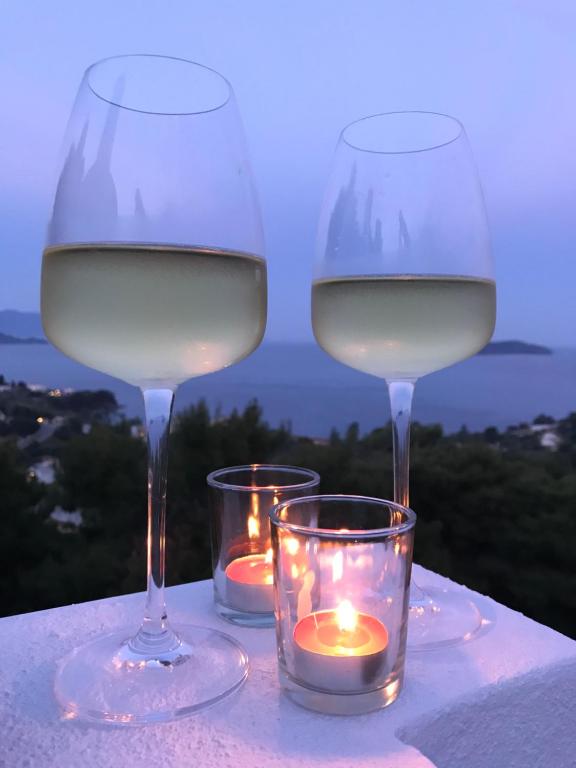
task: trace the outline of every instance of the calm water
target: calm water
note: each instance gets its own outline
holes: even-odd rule
[[[344,428],[353,421],[358,421],[363,432],[383,424],[389,416],[385,384],[381,381],[338,364],[313,345],[299,344],[269,344],[263,346],[248,359],[229,369],[191,381],[181,387],[177,395],[176,406],[179,410],[204,397],[212,408],[219,406],[224,414],[256,397],[264,409],[264,415],[271,425],[290,420],[294,433],[325,437],[332,427]],[[478,357],[422,379],[417,386],[414,411],[416,420],[426,423],[442,423],[447,431],[456,431],[464,424],[474,430],[493,425],[500,427],[531,419],[543,412],[559,418],[576,409],[576,350],[561,350],[550,356],[511,355]],[[18,346],[0,345],[0,372],[9,380],[18,380],[50,386],[90,389],[104,388],[113,391],[128,416],[143,416],[139,390],[73,362],[48,345]]]

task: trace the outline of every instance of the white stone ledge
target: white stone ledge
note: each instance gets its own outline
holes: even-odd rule
[[[263,768],[269,766],[288,768],[431,768],[576,768],[573,710],[576,704],[576,643],[484,597],[478,597],[491,621],[482,636],[462,646],[447,650],[408,655],[405,689],[397,702],[387,709],[366,716],[341,718],[317,715],[298,708],[281,695],[277,682],[274,631],[236,628],[220,620],[213,611],[210,581],[168,590],[169,612],[174,621],[204,624],[227,630],[241,641],[251,657],[251,672],[248,682],[238,694],[206,712],[176,723],[134,728],[117,728],[61,720],[51,693],[56,661],[87,638],[124,624],[137,624],[142,608],[141,594],[0,619],[0,767],[5,768],[156,768]],[[419,582],[443,585],[447,580],[416,567]]]

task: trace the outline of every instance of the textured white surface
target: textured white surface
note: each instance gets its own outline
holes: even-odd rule
[[[137,623],[142,609],[142,596],[135,595],[2,619],[0,623],[0,767],[5,768],[119,768],[124,766],[179,768],[286,767],[387,768],[576,768],[576,750],[573,713],[576,702],[576,643],[486,598],[477,597],[490,621],[480,637],[458,648],[408,655],[406,685],[398,701],[387,709],[366,716],[343,718],[317,715],[296,707],[282,696],[277,685],[274,630],[240,629],[221,621],[213,611],[211,582],[204,582],[168,590],[169,612],[174,621],[211,625],[236,636],[246,647],[252,663],[249,681],[239,693],[208,711],[176,723],[134,728],[87,725],[76,721],[61,721],[51,691],[56,661],[74,647],[95,634],[126,624]],[[446,580],[417,568],[419,583],[443,586]]]

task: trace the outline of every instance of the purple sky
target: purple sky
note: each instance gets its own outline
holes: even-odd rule
[[[0,308],[37,309],[42,242],[54,184],[55,166],[65,125],[84,68],[95,60],[118,53],[145,52],[183,56],[217,68],[233,82],[244,120],[264,219],[269,265],[270,307],[267,338],[309,340],[309,289],[316,223],[324,183],[340,128],[353,119],[376,112],[403,109],[425,109],[453,114],[466,124],[485,190],[495,255],[499,302],[496,338],[519,338],[556,345],[576,346],[576,43],[576,4],[570,0],[397,0],[243,0],[83,0],[77,4],[66,0],[5,0],[0,10],[0,93],[0,250],[3,260]]]

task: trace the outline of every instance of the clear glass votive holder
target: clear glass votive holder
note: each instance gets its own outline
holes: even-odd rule
[[[254,627],[274,627],[274,604],[272,550],[270,526],[270,511],[277,504],[292,498],[317,493],[320,476],[312,470],[291,466],[254,464],[221,469],[208,474],[207,481],[211,489],[211,523],[214,597],[216,610],[221,617],[235,624]]]
[[[281,501],[271,512],[274,569],[276,625],[280,683],[286,694],[299,705],[322,713],[344,715],[364,713],[390,705],[399,695],[403,681],[409,606],[409,591],[416,516],[412,510],[389,501],[360,496],[320,495]]]

